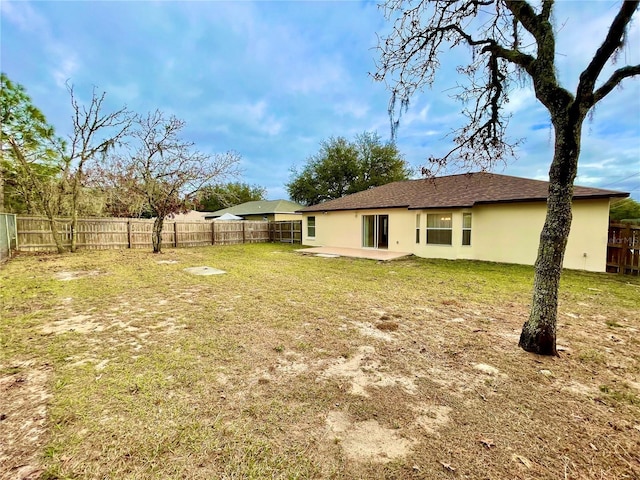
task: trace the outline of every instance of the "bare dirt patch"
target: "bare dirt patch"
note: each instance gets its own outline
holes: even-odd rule
[[[51,397],[48,387],[51,371],[48,367],[37,366],[33,361],[14,362],[10,365],[0,365],[0,371],[12,373],[0,374],[0,438],[0,478],[28,480],[39,478],[44,469],[40,464],[41,452],[46,438],[47,416],[47,404]]]
[[[42,332],[46,334],[60,334],[68,332],[87,333],[92,332],[99,332],[105,330],[105,325],[100,322],[93,319],[91,315],[81,314],[79,315],[74,315],[68,318],[55,321],[42,327]]]
[[[436,405],[430,405],[425,403],[421,403],[414,407],[417,414],[416,423],[427,433],[431,435],[436,435],[438,430],[449,423],[450,419],[450,415],[452,408],[448,406]]]
[[[68,281],[98,276],[104,273],[97,270],[93,270],[85,271],[79,270],[81,271],[64,271],[55,273],[54,276],[55,279],[61,281]]]
[[[355,422],[342,412],[332,411],[327,416],[326,422],[328,430],[334,434],[334,441],[339,442],[348,458],[361,461],[367,460],[379,463],[385,463],[407,455],[415,441],[400,436],[397,430],[382,427],[375,419],[362,422]]]
[[[342,358],[332,361],[326,369],[322,372],[321,376],[330,378],[335,377],[345,379],[350,382],[350,394],[369,397],[368,387],[386,387],[397,386],[403,389],[408,393],[413,394],[416,392],[416,386],[413,379],[394,374],[388,371],[385,372],[380,361],[377,357],[375,348],[371,346],[362,346],[357,349],[357,353],[348,358]]]

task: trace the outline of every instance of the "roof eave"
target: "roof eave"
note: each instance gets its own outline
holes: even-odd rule
[[[445,209],[466,208],[470,208],[474,205],[470,204],[457,204],[453,205],[439,205],[433,206],[435,205],[427,206],[412,206],[408,207],[408,210],[440,210]]]
[[[484,200],[476,201],[473,205],[497,204],[510,203],[544,202],[547,202],[547,197],[530,197],[528,198],[507,199],[493,200]],[[625,192],[612,192],[610,193],[598,193],[583,195],[574,195],[571,201],[584,200],[604,199],[618,197],[625,198],[629,196],[629,193]]]
[[[326,212],[333,211],[353,211],[372,210],[389,209],[410,208],[410,205],[391,205],[387,206],[368,206],[364,207],[338,208],[321,208],[310,210],[303,209],[295,212],[306,213]]]

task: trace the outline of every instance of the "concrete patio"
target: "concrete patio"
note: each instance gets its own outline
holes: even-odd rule
[[[382,261],[388,261],[413,255],[411,253],[401,252],[393,252],[385,250],[373,249],[362,249],[335,247],[309,247],[311,248],[299,249],[295,251],[306,255],[310,255],[330,257],[344,257],[361,258]]]

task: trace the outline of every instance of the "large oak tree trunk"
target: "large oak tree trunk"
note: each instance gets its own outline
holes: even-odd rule
[[[154,221],[153,228],[152,236],[153,252],[156,253],[161,253],[162,241],[162,236],[163,222],[164,218],[160,216],[157,216]]]
[[[544,355],[557,355],[556,342],[556,330],[559,286],[564,256],[572,219],[572,206],[573,184],[577,171],[577,165],[580,147],[581,121],[566,115],[562,122],[554,121],[555,133],[555,152],[549,175],[549,190],[546,219],[541,233],[537,259],[535,265],[533,297],[529,319],[525,322],[520,337],[519,346],[527,351]]]

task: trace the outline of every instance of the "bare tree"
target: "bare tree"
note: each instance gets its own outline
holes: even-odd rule
[[[61,154],[64,162],[63,178],[65,182],[62,188],[68,188],[71,199],[71,251],[76,252],[77,232],[77,225],[80,197],[85,177],[85,170],[89,162],[98,162],[103,159],[109,150],[121,143],[131,127],[135,117],[125,107],[110,113],[104,113],[103,108],[106,92],[98,95],[94,86],[91,100],[88,107],[79,104],[72,85],[67,85],[73,111],[72,119],[73,127],[73,132],[69,137],[68,151]]]
[[[374,78],[386,82],[392,93],[390,106],[392,131],[397,127],[399,118],[393,116],[398,103],[401,111],[407,107],[409,100],[416,91],[432,84],[440,64],[440,57],[451,47],[462,45],[470,48],[473,60],[467,65],[458,67],[458,71],[470,80],[458,96],[467,106],[464,111],[469,121],[454,136],[455,148],[442,158],[430,158],[432,164],[441,165],[456,157],[466,164],[490,168],[496,161],[512,154],[515,143],[506,140],[507,117],[502,112],[515,81],[528,77],[532,82],[536,97],[548,110],[554,130],[554,153],[550,168],[546,219],[541,235],[535,270],[533,301],[529,319],[524,323],[519,344],[524,350],[549,355],[556,355],[556,328],[558,293],[564,254],[571,224],[573,187],[580,151],[582,124],[593,106],[614,90],[624,79],[640,74],[640,65],[629,65],[618,68],[607,78],[600,79],[606,65],[616,60],[616,54],[625,44],[627,28],[637,10],[638,1],[623,1],[608,29],[607,34],[580,75],[577,89],[573,93],[559,83],[555,64],[556,36],[551,19],[554,8],[554,0],[544,0],[536,7],[524,1],[496,0],[424,0],[416,2],[388,0],[383,7],[388,20],[394,22],[392,33],[379,41],[380,61]]]
[[[154,217],[152,240],[154,253],[161,253],[163,222],[167,216],[186,211],[196,199],[197,192],[205,186],[215,184],[237,175],[240,156],[234,152],[211,155],[194,150],[194,143],[180,139],[180,134],[185,125],[184,121],[171,117],[167,119],[159,110],[138,119],[132,134],[134,149],[132,156],[113,158],[109,169],[114,180],[111,185],[118,185],[144,197],[149,211]]]

